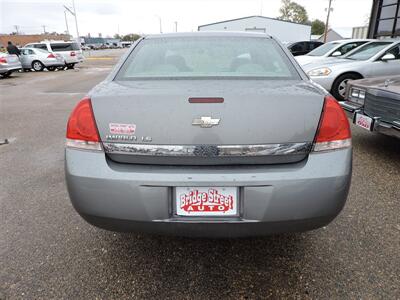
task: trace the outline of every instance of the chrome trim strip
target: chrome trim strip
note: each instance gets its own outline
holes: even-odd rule
[[[177,157],[181,156],[188,157],[226,157],[261,156],[284,155],[291,155],[306,154],[310,152],[313,144],[309,142],[304,142],[302,143],[261,144],[257,145],[160,145],[138,144],[116,143],[103,143],[105,152],[111,154],[124,154],[142,156],[154,156]]]

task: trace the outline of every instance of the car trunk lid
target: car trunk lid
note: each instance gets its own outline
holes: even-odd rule
[[[316,133],[323,105],[324,94],[312,84],[303,81],[257,80],[158,80],[135,81],[105,82],[96,88],[91,94],[93,109],[101,139],[110,158],[116,161],[128,163],[167,164],[189,164],[193,165],[216,164],[259,164],[296,162],[305,158],[310,150]],[[218,99],[218,101],[196,102],[189,99]]]

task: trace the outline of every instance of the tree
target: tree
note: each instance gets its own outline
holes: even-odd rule
[[[316,19],[311,22],[312,29],[311,27],[311,34],[314,35],[320,35],[324,34],[325,28],[325,23],[322,21],[318,19]]]
[[[114,36],[114,39],[121,39],[124,37],[122,35],[118,34],[114,34],[113,38]]]
[[[290,0],[282,0],[282,5],[280,9],[280,13],[281,15],[277,19],[294,22],[302,24],[307,24],[309,21],[307,12],[305,8],[297,3]]]
[[[122,39],[124,41],[135,41],[140,38],[140,35],[136,34],[126,34],[128,35],[124,35]]]

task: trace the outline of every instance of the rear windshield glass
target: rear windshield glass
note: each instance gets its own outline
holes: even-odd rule
[[[53,51],[56,52],[67,51],[80,50],[80,49],[77,43],[51,43],[50,45]]]
[[[275,41],[267,38],[227,37],[172,37],[164,38],[145,39],[141,41],[127,59],[117,76],[117,80],[127,80],[145,78],[194,78],[203,77],[255,77],[284,79],[295,78],[299,76],[289,59]]]
[[[328,43],[321,46],[320,46],[307,54],[307,55],[312,56],[322,56],[326,54],[333,49],[339,45],[339,43]]]
[[[36,51],[44,53],[50,53],[46,50],[40,49],[36,49]]]
[[[347,59],[356,60],[361,60],[361,61],[370,59],[371,58],[386,47],[392,43],[389,42],[374,42],[363,46],[354,52],[350,55],[346,57]]]

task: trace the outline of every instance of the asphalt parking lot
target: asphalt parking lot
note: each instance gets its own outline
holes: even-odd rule
[[[325,228],[309,232],[252,239],[222,240],[194,239],[108,232],[88,225],[73,209],[66,191],[63,168],[65,127],[69,113],[77,102],[92,87],[106,76],[122,51],[118,50],[92,57],[77,69],[64,71],[18,74],[9,79],[0,79],[0,139],[9,138],[10,144],[0,146],[0,197],[1,209],[0,240],[0,299],[124,299],[128,298],[197,299],[229,298],[234,299],[286,298],[317,299],[399,299],[400,292],[400,140],[369,133],[353,126],[354,160],[353,181],[348,201],[343,211],[335,221]]]

